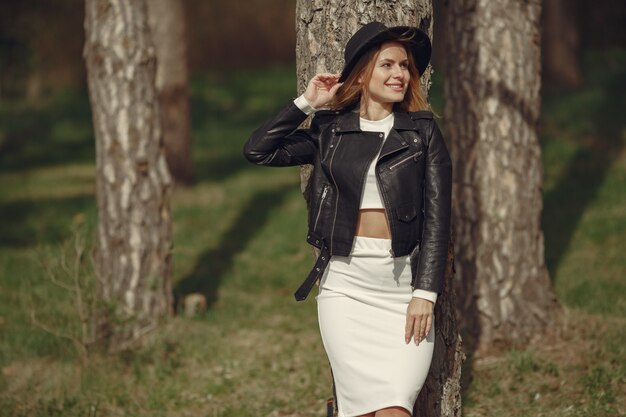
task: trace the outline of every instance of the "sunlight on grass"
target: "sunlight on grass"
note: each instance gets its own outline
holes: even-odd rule
[[[39,168],[27,171],[0,175],[0,191],[2,200],[39,199],[61,199],[87,195],[95,196],[95,168],[93,164],[66,164]]]

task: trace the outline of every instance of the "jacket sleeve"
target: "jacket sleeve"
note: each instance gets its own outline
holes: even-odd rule
[[[433,119],[429,143],[424,176],[424,200],[423,204],[424,218],[421,241],[418,249],[411,258],[411,265],[415,276],[414,288],[437,292],[441,292],[447,257],[450,232],[451,204],[452,172],[452,165],[450,157],[439,129]]]
[[[243,147],[243,153],[247,160],[258,165],[275,166],[292,166],[312,163],[317,151],[317,137],[315,133],[317,125],[313,121],[311,129],[298,129],[299,125],[306,119],[307,115],[291,100],[278,114],[264,123],[261,127],[254,131]]]

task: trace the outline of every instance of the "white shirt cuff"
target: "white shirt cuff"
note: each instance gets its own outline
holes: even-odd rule
[[[421,298],[434,302],[432,303],[436,303],[437,298],[437,294],[438,293],[420,289],[414,289],[411,296]]]
[[[304,97],[304,95],[301,95],[295,99],[294,102],[295,105],[306,114],[309,115],[318,110],[312,106],[311,105]]]

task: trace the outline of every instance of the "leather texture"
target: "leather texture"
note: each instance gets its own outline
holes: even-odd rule
[[[329,257],[333,255],[349,256],[356,229],[360,201],[368,167],[383,146],[376,164],[376,176],[390,226],[392,245],[390,256],[411,256],[412,288],[441,293],[450,233],[452,165],[447,148],[431,112],[394,112],[394,125],[385,141],[383,133],[361,131],[357,109],[341,111],[317,111],[312,119],[310,128],[298,128],[307,117],[292,101],[253,133],[243,147],[244,156],[252,163],[267,166],[313,165],[308,192],[308,242],[321,250],[327,259],[318,258],[312,271],[296,294],[296,300],[304,299],[315,281],[321,276]]]

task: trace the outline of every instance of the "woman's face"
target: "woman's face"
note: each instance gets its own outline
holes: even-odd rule
[[[367,86],[370,100],[382,104],[400,102],[403,100],[410,81],[409,64],[407,53],[403,45],[395,42],[382,43],[380,51],[376,59],[371,77]]]

